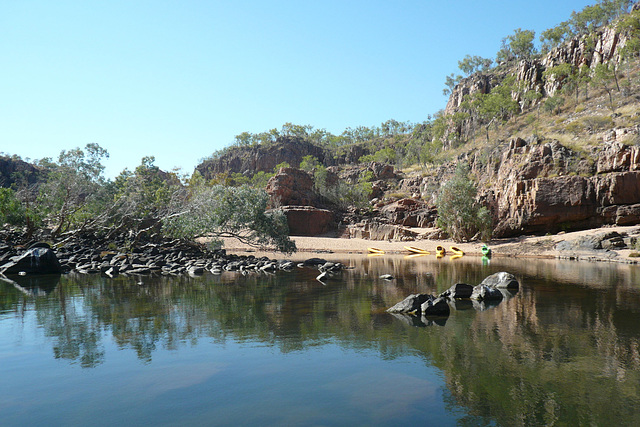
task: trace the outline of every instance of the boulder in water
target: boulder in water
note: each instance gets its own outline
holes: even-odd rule
[[[28,250],[23,254],[13,259],[12,261],[0,267],[0,273],[5,274],[18,274],[21,272],[28,274],[62,274],[63,270],[55,254],[52,249],[41,247],[35,247]]]

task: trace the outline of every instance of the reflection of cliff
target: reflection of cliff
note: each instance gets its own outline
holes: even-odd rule
[[[591,288],[573,285],[558,286],[557,282],[539,279],[535,282],[535,292],[529,289],[494,309],[471,316],[470,323],[452,322],[453,329],[445,334],[429,336],[438,344],[425,346],[425,339],[412,341],[412,345],[430,354],[435,364],[445,372],[449,392],[456,402],[471,409],[471,414],[493,418],[503,425],[584,424],[607,425],[614,415],[618,425],[637,425],[640,417],[635,409],[640,393],[640,337],[637,320],[640,309],[637,292],[627,288],[625,296],[637,300],[633,311],[616,309],[616,289],[607,294]]]
[[[441,369],[447,382],[446,400],[469,409],[470,422],[488,417],[500,424],[604,424],[612,415],[624,425],[640,421],[632,409],[640,397],[640,297],[631,270],[616,266],[493,259],[491,267],[482,267],[478,258],[441,262],[432,257],[408,261],[401,257],[359,258],[355,269],[346,271],[324,285],[315,280],[316,270],[300,269],[275,275],[239,275],[143,279],[121,278],[107,280],[94,276],[84,276],[78,281],[67,275],[49,296],[31,299],[9,287],[0,289],[2,300],[12,301],[10,307],[2,304],[3,310],[19,312],[26,306],[36,309],[38,322],[53,341],[54,355],[90,367],[108,360],[103,341],[110,333],[119,347],[133,349],[141,360],[151,360],[156,348],[178,348],[201,339],[255,341],[278,347],[284,353],[331,341],[347,348],[375,348],[385,359],[412,354]],[[524,285],[517,296],[486,311],[454,311],[444,327],[413,328],[385,313],[384,309],[414,292],[438,293],[459,280],[475,284],[489,274],[502,269],[514,272]],[[389,282],[378,278],[385,272],[397,277]]]

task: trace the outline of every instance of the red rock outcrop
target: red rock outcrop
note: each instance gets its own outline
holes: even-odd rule
[[[405,227],[397,225],[386,223],[377,219],[369,219],[358,224],[352,225],[348,227],[349,235],[352,238],[360,238],[374,240],[389,240],[412,241],[418,237],[417,233]]]
[[[380,209],[381,214],[393,224],[408,227],[433,227],[436,217],[436,213],[435,208],[429,206],[425,203],[418,200],[406,198],[385,206]]]
[[[332,228],[332,224],[334,220],[334,215],[331,211],[308,206],[283,206],[282,209],[287,219],[289,230],[289,234],[295,236],[315,236],[327,233]]]
[[[320,208],[323,204],[320,196],[314,190],[314,181],[310,174],[302,170],[294,168],[281,168],[277,174],[269,180],[266,190],[270,197],[272,206],[280,206],[287,218],[290,234],[300,236],[313,236],[327,233],[333,227],[334,219],[334,213],[329,210]]]
[[[270,197],[272,206],[279,205],[314,206],[318,199],[318,195],[313,191],[314,182],[312,176],[303,170],[294,168],[281,168],[276,175],[271,178],[267,184],[266,190]]]
[[[628,225],[640,223],[640,174],[637,163],[637,148],[619,144],[613,144],[604,149],[597,167],[598,174],[577,175],[574,169],[580,166],[577,154],[555,141],[537,144],[529,144],[522,140],[513,140],[508,150],[503,153],[500,165],[488,181],[497,183],[482,196],[488,201],[496,220],[495,237],[502,237],[528,233],[556,232],[565,229],[580,229],[608,224]]]

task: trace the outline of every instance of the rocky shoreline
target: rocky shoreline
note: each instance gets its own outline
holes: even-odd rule
[[[100,274],[107,277],[115,277],[121,275],[155,275],[176,276],[185,274],[192,275],[201,275],[207,272],[217,275],[227,271],[236,271],[241,273],[286,271],[291,270],[299,265],[318,268],[322,272],[335,272],[345,267],[341,264],[328,262],[320,258],[310,258],[298,263],[285,259],[277,259],[249,254],[229,254],[225,249],[209,250],[203,245],[175,240],[158,243],[145,243],[123,250],[113,248],[113,244],[105,245],[94,245],[91,241],[75,240],[56,247],[44,242],[36,242],[26,245],[11,244],[5,240],[0,246],[0,275],[64,274],[73,272],[81,274]]]
[[[407,252],[404,248],[407,242],[396,241],[374,242],[362,239],[349,239],[330,237],[293,237],[299,248],[299,254],[288,258],[273,252],[258,252],[254,249],[230,240],[225,241],[226,249],[208,250],[205,245],[175,240],[154,243],[148,242],[130,246],[113,242],[97,242],[91,239],[74,239],[53,247],[46,243],[36,241],[28,244],[20,244],[20,237],[5,234],[0,241],[0,274],[33,274],[39,270],[45,273],[58,273],[101,274],[108,277],[123,275],[160,275],[175,276],[184,274],[199,275],[206,273],[221,274],[226,271],[237,271],[242,273],[286,271],[294,268],[300,264],[317,268],[322,272],[332,273],[345,267],[339,263],[327,263],[325,259],[305,257],[309,253],[366,253],[368,247],[375,245],[390,254]],[[637,264],[640,258],[635,250],[640,234],[640,227],[616,227],[547,236],[532,236],[493,241],[490,246],[494,257],[511,257],[561,259],[592,262],[596,261]],[[429,249],[438,245],[454,244],[471,256],[480,255],[481,242],[455,244],[454,242],[422,240],[411,244]]]

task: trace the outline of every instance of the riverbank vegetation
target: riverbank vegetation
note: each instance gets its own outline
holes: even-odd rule
[[[35,162],[40,178],[34,183],[19,174],[12,174],[12,186],[0,189],[0,222],[22,228],[26,239],[44,235],[55,242],[81,235],[89,235],[110,240],[120,238],[131,244],[141,240],[168,238],[177,238],[191,241],[198,237],[210,237],[214,243],[223,237],[235,237],[246,243],[258,246],[268,246],[289,253],[295,250],[295,244],[289,239],[286,219],[280,210],[267,210],[268,197],[264,190],[245,185],[226,186],[206,181],[196,174],[188,178],[176,172],[164,172],[155,165],[153,157],[145,157],[133,171],[124,170],[113,180],[105,179],[103,162],[108,156],[108,152],[97,144],[92,143],[83,148],[62,151],[56,160],[46,158]]]

